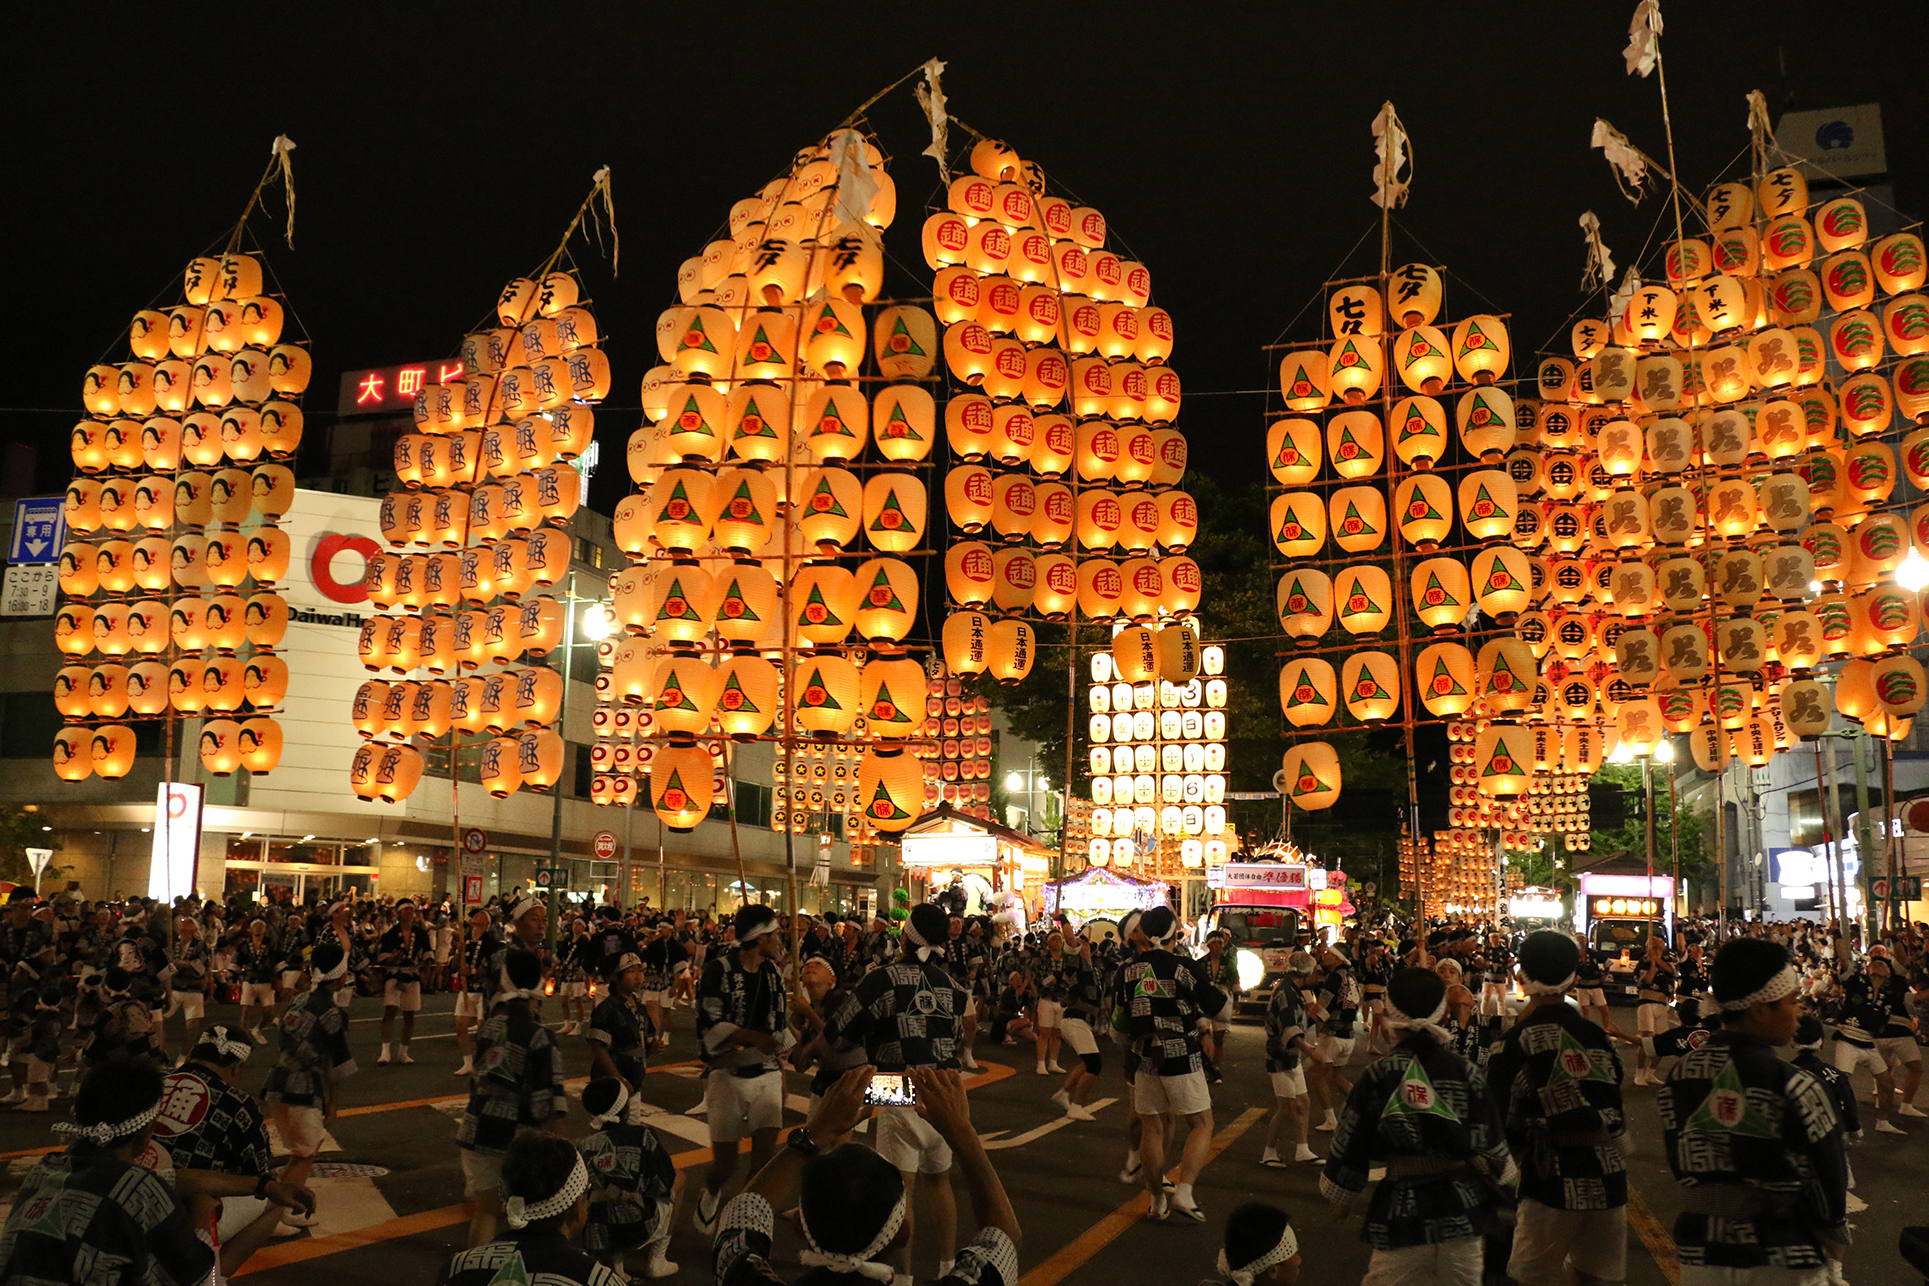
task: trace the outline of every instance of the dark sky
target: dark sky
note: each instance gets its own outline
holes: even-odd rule
[[[1412,133],[1417,164],[1412,200],[1398,217],[1440,262],[1516,318],[1515,352],[1532,351],[1580,304],[1580,211],[1596,209],[1619,260],[1631,260],[1661,211],[1658,197],[1631,208],[1587,142],[1598,113],[1656,156],[1663,146],[1657,83],[1625,76],[1621,56],[1633,0],[1528,4],[829,4],[721,6],[645,4],[41,6],[38,33],[18,29],[6,85],[9,278],[32,341],[9,366],[0,437],[62,449],[85,369],[105,349],[121,360],[126,318],[161,292],[174,303],[181,266],[230,228],[279,131],[294,138],[299,207],[294,251],[278,243],[279,196],[256,230],[317,355],[310,423],[324,427],[339,370],[448,355],[503,281],[540,263],[602,163],[614,167],[623,253],[620,279],[578,247],[616,370],[615,407],[634,407],[636,382],[653,361],[652,320],[672,300],[674,268],[708,239],[729,209],[867,97],[933,54],[944,59],[952,113],[1041,163],[1054,182],[1096,206],[1153,274],[1155,300],[1174,313],[1194,462],[1229,482],[1260,463],[1261,400],[1212,392],[1253,389],[1271,376],[1260,346],[1274,339],[1372,223],[1370,120],[1392,97]],[[1745,91],[1764,89],[1774,112],[1881,100],[1896,203],[1914,219],[1924,206],[1923,10],[1918,0],[1853,5],[1671,0],[1665,44],[1680,169],[1700,189],[1746,148]],[[917,262],[916,233],[937,176],[908,84],[872,109],[899,190],[895,253]],[[612,409],[598,423],[617,448],[636,416]],[[607,468],[597,495],[604,509],[628,483]],[[1449,281],[1449,313],[1472,310],[1463,285]],[[41,468],[42,488],[66,477],[60,464]],[[1394,260],[1428,257],[1405,241]]]

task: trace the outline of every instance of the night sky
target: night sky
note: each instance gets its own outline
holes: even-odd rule
[[[1383,99],[1393,99],[1412,134],[1417,171],[1394,262],[1421,257],[1449,266],[1448,315],[1473,310],[1470,287],[1515,317],[1515,353],[1536,351],[1582,303],[1580,212],[1593,208],[1619,261],[1633,260],[1664,208],[1659,195],[1631,207],[1588,142],[1593,117],[1603,115],[1654,156],[1664,154],[1657,83],[1625,75],[1621,55],[1633,1],[1534,4],[888,5],[672,6],[654,4],[321,6],[41,7],[36,34],[18,29],[7,84],[8,257],[23,334],[0,411],[3,440],[41,446],[37,490],[59,490],[83,370],[102,355],[124,361],[126,318],[150,301],[177,302],[180,268],[226,234],[281,131],[297,141],[295,250],[280,244],[280,195],[253,227],[317,357],[309,422],[324,429],[340,370],[450,355],[505,280],[542,262],[603,163],[614,167],[622,274],[575,242],[616,371],[616,391],[598,424],[610,452],[635,424],[636,382],[654,361],[652,322],[674,298],[674,269],[714,234],[728,210],[873,93],[934,55],[946,60],[951,113],[1041,164],[1055,185],[1096,206],[1154,277],[1154,300],[1174,313],[1194,464],[1233,484],[1261,462],[1262,388],[1273,368],[1262,352],[1336,270],[1369,271],[1374,242],[1342,266],[1347,251],[1374,225],[1369,124]],[[1881,100],[1895,203],[1914,220],[1925,203],[1924,13],[1918,0],[1853,5],[1671,0],[1664,42],[1681,172],[1697,190],[1746,162],[1745,92],[1762,88],[1773,112]],[[918,268],[917,231],[938,177],[908,82],[868,113],[891,157],[900,210],[888,244]],[[629,485],[618,464],[599,475],[595,502],[606,511]],[[1317,333],[1311,311],[1294,336]]]

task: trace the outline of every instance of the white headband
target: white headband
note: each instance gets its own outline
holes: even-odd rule
[[[1782,970],[1756,991],[1745,996],[1732,1000],[1720,1002],[1720,1009],[1724,1012],[1737,1012],[1744,1011],[1757,1004],[1767,1004],[1776,1002],[1798,990],[1801,984],[1800,977],[1792,965],[1785,965]]]
[[[760,922],[754,927],[739,935],[738,939],[739,945],[746,945],[755,939],[778,931],[778,921],[774,915]]]
[[[917,948],[916,954],[920,962],[927,962],[934,954],[942,959],[945,955],[945,947],[930,944],[916,928],[907,919],[903,932],[903,937]]]
[[[520,1229],[531,1223],[560,1215],[570,1210],[588,1187],[587,1169],[579,1152],[569,1177],[558,1192],[547,1199],[531,1204],[522,1196],[508,1196],[504,1202],[505,1218],[510,1227]]]
[[[619,1083],[617,1094],[609,1108],[605,1112],[589,1117],[589,1124],[593,1127],[614,1123],[622,1119],[630,1098],[629,1090]]]
[[[348,966],[348,960],[345,953],[335,966],[327,972],[318,972],[315,980],[323,982],[332,981],[341,977],[346,973]]]
[[[195,1048],[210,1047],[225,1056],[232,1057],[244,1062],[252,1052],[254,1047],[252,1041],[229,1039],[217,1029],[203,1033],[197,1042]]]
[[[1533,981],[1521,975],[1519,980],[1523,993],[1530,996],[1553,995],[1562,995],[1577,982],[1577,973],[1570,973],[1566,978],[1557,983],[1550,984]]]
[[[71,1135],[98,1145],[104,1145],[117,1139],[133,1135],[151,1123],[159,1112],[160,1103],[158,1099],[155,1104],[135,1116],[121,1122],[84,1125],[68,1121],[55,1122],[52,1127],[56,1134]]]
[[[1423,1030],[1430,1033],[1443,1044],[1450,1043],[1451,1035],[1442,1024],[1448,1008],[1445,996],[1430,1014],[1424,1018],[1417,1018],[1406,1015],[1389,996],[1387,1014],[1384,1021],[1388,1028],[1396,1030]]]
[[[1299,1250],[1295,1232],[1289,1224],[1283,1231],[1281,1239],[1272,1249],[1260,1257],[1237,1269],[1231,1268],[1224,1248],[1220,1250],[1217,1261],[1217,1270],[1236,1286],[1250,1286],[1260,1273],[1297,1255]]]
[[[344,900],[338,900],[330,905],[327,912],[331,917],[337,910],[344,910],[348,909],[348,903]]]
[[[532,895],[523,894],[512,906],[509,916],[511,922],[519,920],[530,911],[543,905],[542,900]]]
[[[799,1264],[806,1267],[824,1267],[835,1273],[852,1273],[880,1282],[890,1282],[895,1273],[891,1264],[874,1261],[873,1257],[882,1251],[894,1238],[906,1215],[906,1202],[901,1194],[879,1232],[865,1248],[852,1254],[826,1252],[819,1247],[810,1229],[800,1205],[797,1216],[797,1227],[807,1247],[798,1256]]]

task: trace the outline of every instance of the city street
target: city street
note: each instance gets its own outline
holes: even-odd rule
[[[1062,1118],[1048,1101],[1058,1079],[1033,1076],[1028,1048],[979,1047],[986,1072],[972,1079],[974,1120],[988,1141],[1023,1225],[1023,1286],[1193,1282],[1211,1275],[1223,1215],[1243,1200],[1266,1199],[1288,1207],[1299,1230],[1307,1283],[1357,1283],[1368,1259],[1356,1219],[1336,1225],[1317,1193],[1317,1166],[1308,1164],[1277,1172],[1259,1165],[1270,1104],[1262,1065],[1260,1028],[1247,1021],[1229,1038],[1227,1081],[1216,1089],[1214,1153],[1196,1189],[1208,1222],[1141,1223],[1144,1196],[1116,1179],[1124,1157],[1123,1085],[1110,1047],[1092,1124]],[[370,998],[356,1001],[351,1033],[362,1070],[349,1083],[314,1185],[321,1203],[319,1225],[258,1255],[246,1270],[266,1283],[300,1286],[355,1280],[429,1284],[464,1237],[466,1218],[454,1132],[467,1086],[450,1075],[457,1061],[448,995],[430,998],[412,1049],[415,1066],[375,1067],[380,1006]],[[1909,1139],[1870,1133],[1851,1152],[1866,1210],[1854,1216],[1856,1244],[1847,1277],[1858,1284],[1909,1281],[1894,1248],[1903,1222],[1923,1219],[1921,1195],[1929,1181],[1929,1122],[1909,1121]],[[1653,1090],[1627,1089],[1635,1145],[1630,1163],[1637,1198],[1630,1212],[1629,1284],[1636,1286],[1678,1281],[1667,1233],[1677,1206],[1660,1145]],[[678,1010],[673,1042],[650,1075],[651,1123],[663,1134],[694,1189],[707,1155],[688,1010]],[[1,1206],[33,1159],[53,1145],[49,1118],[0,1112],[0,1153],[7,1162]],[[683,1266],[678,1282],[707,1278],[706,1242],[691,1231],[686,1200],[670,1256]],[[272,1058],[272,1045],[252,1057],[241,1083],[258,1091]],[[563,1038],[572,1079],[588,1071],[582,1039]],[[802,1110],[805,1078],[791,1077],[791,1106]],[[920,1255],[919,1279],[934,1275],[930,1256]],[[572,1135],[583,1129],[579,1105],[572,1104]],[[210,1018],[233,1018],[230,1007],[213,1007]],[[1323,1153],[1328,1136],[1314,1133],[1314,1148]],[[1616,1010],[1617,1021],[1631,1025],[1632,1011]],[[779,1256],[795,1252],[780,1236]]]

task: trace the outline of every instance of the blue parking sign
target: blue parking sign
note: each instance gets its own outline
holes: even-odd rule
[[[65,542],[64,497],[23,499],[16,501],[9,561],[14,564],[52,564],[58,562]]]

